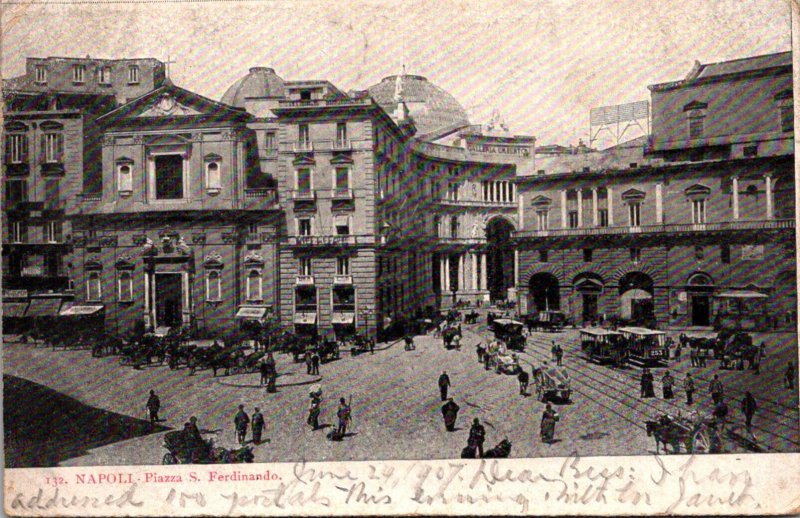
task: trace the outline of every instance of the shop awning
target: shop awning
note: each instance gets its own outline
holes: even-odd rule
[[[35,298],[30,300],[30,304],[26,314],[27,317],[42,317],[57,316],[63,299],[57,298],[45,298],[37,299]]]
[[[648,300],[653,298],[652,294],[644,290],[638,289],[632,289],[624,293],[623,296],[628,298],[632,300]]]
[[[2,305],[2,317],[23,317],[25,313],[28,306],[28,301],[21,302],[17,301],[18,302],[4,302]]]
[[[353,324],[354,322],[355,314],[351,312],[334,312],[332,315],[332,324]]]
[[[102,305],[75,305],[65,308],[60,311],[59,315],[64,316],[69,316],[90,315],[96,313],[105,307]]]
[[[768,296],[764,294],[753,291],[743,290],[741,291],[725,291],[715,295],[715,297],[722,298],[754,299],[761,299],[768,298]]]
[[[314,312],[299,312],[295,313],[294,324],[305,324],[312,325],[316,323],[317,314]]]
[[[264,318],[267,312],[268,308],[265,306],[244,306],[239,308],[234,318],[253,319],[259,320]]]

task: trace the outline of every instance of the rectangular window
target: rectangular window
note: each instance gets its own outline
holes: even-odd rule
[[[297,192],[303,195],[310,195],[312,190],[312,176],[310,168],[301,168],[296,171]]]
[[[335,190],[337,194],[341,194],[345,193],[349,190],[350,186],[349,179],[349,168],[343,167],[336,167],[335,170]]]
[[[586,262],[592,262],[593,256],[593,250],[591,249],[584,249],[583,252],[583,261]]]
[[[706,209],[705,198],[700,200],[692,200],[692,216],[694,224],[704,224],[706,221]]]
[[[630,251],[630,260],[635,263],[638,263],[641,259],[641,249],[639,248],[631,248]]]
[[[704,132],[704,121],[703,117],[693,117],[689,119],[689,137],[693,139],[702,137]]]
[[[547,263],[548,261],[548,251],[546,250],[539,250],[539,261],[543,263]]]
[[[542,231],[548,230],[549,222],[549,211],[539,211],[535,214],[537,214],[537,230]]]
[[[782,132],[789,132],[793,131],[794,119],[793,106],[792,104],[788,104],[780,107],[780,111],[781,127]]]
[[[608,210],[606,209],[598,209],[598,223],[599,227],[608,227]]]
[[[759,156],[758,155],[758,148],[757,144],[752,146],[745,146],[743,149],[743,156],[746,158],[750,158]]]
[[[184,195],[183,176],[183,155],[160,155],[155,157],[155,191],[156,199],[162,200],[177,199],[182,199]]]
[[[73,83],[85,83],[85,78],[86,66],[82,64],[73,65]]]
[[[577,228],[578,226],[578,212],[576,211],[569,211],[568,214],[568,228]]]
[[[45,242],[50,243],[58,243],[62,241],[62,223],[59,221],[48,221],[43,226],[43,237]]]
[[[448,184],[447,199],[451,201],[458,201],[459,197],[459,183]]]
[[[265,139],[264,146],[266,150],[273,150],[277,149],[276,141],[274,132],[265,132]]]
[[[726,244],[722,244],[720,250],[721,262],[724,264],[730,264],[731,260],[731,252],[730,245]]]
[[[347,128],[346,123],[337,123],[336,132],[336,147],[341,148],[346,147],[348,142],[347,132]]]
[[[303,276],[312,276],[312,262],[310,257],[299,257],[298,260],[298,275]]]
[[[100,301],[102,296],[100,272],[90,272],[87,278],[87,301]]]
[[[348,256],[340,256],[342,257],[337,257],[336,268],[337,275],[344,276],[350,275],[350,262]]]
[[[334,217],[335,233],[337,235],[350,235],[350,231],[349,216],[342,215],[338,215]]]
[[[27,181],[21,180],[6,180],[6,202],[23,202],[28,200],[27,192]]]
[[[137,84],[140,82],[139,65],[130,65],[128,69],[128,84]]]
[[[298,236],[312,236],[312,231],[311,218],[298,218]]]
[[[310,130],[308,124],[300,124],[298,127],[298,145],[299,149],[310,149]]]
[[[351,312],[355,311],[355,289],[351,286],[334,286],[332,296],[333,311],[342,312]]]
[[[129,302],[133,300],[133,282],[132,275],[129,271],[124,271],[119,274],[118,281],[118,301],[123,302]]]
[[[261,272],[258,270],[252,270],[247,274],[246,295],[248,301],[262,301],[262,281]]]
[[[111,67],[104,66],[99,69],[98,74],[98,80],[99,84],[104,85],[111,85]]]
[[[27,223],[22,221],[15,221],[10,223],[9,227],[10,239],[11,243],[22,243],[27,242]]]
[[[256,238],[258,237],[259,227],[257,223],[253,224],[249,224],[248,227],[248,237],[251,238]]]
[[[6,145],[5,152],[5,157],[6,163],[12,164],[27,163],[27,136],[24,134],[8,134],[5,141]]]
[[[63,163],[63,135],[60,133],[47,133],[42,136],[42,158],[44,163]]]
[[[47,83],[47,69],[45,65],[37,65],[35,68],[35,82],[38,83],[43,84]]]
[[[298,286],[295,290],[295,311],[316,312],[317,306],[317,297],[316,288],[313,286]]]
[[[128,195],[132,193],[132,187],[133,185],[131,164],[120,164],[118,167],[118,190],[120,194],[124,195]]]
[[[206,301],[218,301],[222,300],[221,281],[221,273],[217,270],[213,270],[208,272],[206,279]]]
[[[638,202],[628,204],[629,226],[634,227],[640,227],[640,214],[641,204]]]

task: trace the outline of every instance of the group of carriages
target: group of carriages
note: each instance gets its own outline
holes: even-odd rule
[[[663,331],[639,327],[622,327],[616,330],[599,327],[583,328],[580,332],[581,348],[592,361],[617,367],[623,367],[631,362],[646,365],[662,365],[669,361],[671,341]]]
[[[733,369],[744,370],[746,361],[751,367],[760,360],[759,356],[760,352],[758,347],[753,341],[752,335],[732,329],[722,329],[718,333],[700,334],[680,334],[679,341],[681,347],[689,349],[690,354],[706,359],[720,360],[720,368],[725,369]]]

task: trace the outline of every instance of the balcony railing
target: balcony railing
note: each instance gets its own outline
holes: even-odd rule
[[[79,193],[82,202],[94,202],[102,200],[102,193],[100,192],[96,193],[90,192]]]
[[[518,205],[516,201],[499,201],[477,200],[456,200],[445,198],[441,198],[437,200],[439,204],[449,206],[472,207],[501,207],[514,208]]]
[[[244,196],[246,200],[261,200],[265,199],[275,202],[277,199],[277,193],[274,189],[264,188],[254,188],[252,189],[245,189]]]
[[[557,229],[543,230],[528,230],[518,231],[513,234],[516,239],[572,237],[611,235],[649,234],[672,233],[680,233],[761,230],[774,230],[795,229],[795,219],[774,219],[772,220],[742,221],[732,221],[697,224],[692,223],[680,224],[645,225],[636,227],[626,226]]]
[[[341,285],[350,285],[353,283],[353,279],[351,275],[334,275],[333,282],[334,284]]]
[[[487,243],[487,238],[477,238],[455,237],[438,237],[438,242],[443,244],[462,245],[483,245]]]
[[[314,285],[314,277],[310,275],[298,275],[296,279],[296,284],[299,285]]]
[[[314,146],[312,141],[301,141],[294,142],[293,147],[293,151],[296,153],[308,153],[314,151]]]
[[[316,199],[316,194],[314,190],[296,190],[292,192],[292,199],[296,201],[312,201]]]
[[[377,244],[377,239],[375,236],[365,235],[312,235],[308,236],[290,236],[285,238],[285,243],[290,246],[327,247],[369,245],[373,246]]]
[[[259,154],[259,158],[264,159],[276,158],[278,155],[278,149],[276,148],[268,148],[270,149],[265,149],[261,150]]]
[[[331,142],[331,150],[336,151],[348,151],[352,149],[351,143],[350,143],[349,139],[338,139]]]

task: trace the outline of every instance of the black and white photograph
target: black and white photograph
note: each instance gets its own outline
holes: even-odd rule
[[[771,492],[751,493],[748,466],[785,459],[770,488],[797,506],[796,479],[800,446],[793,44],[795,7],[790,1],[418,1],[2,1],[2,346],[5,509],[10,515],[209,513],[214,484],[259,481],[295,491],[288,480],[311,487],[331,486],[326,508],[254,508],[259,500],[223,495],[220,514],[349,514],[339,501],[389,505],[358,513],[454,512],[444,489],[422,488],[430,460],[437,480],[474,482],[472,472],[548,462],[561,484],[538,496],[518,488],[511,514],[537,514],[537,498],[564,505],[591,498],[565,472],[590,477],[596,501],[607,500],[583,458],[630,459],[686,477],[691,463],[733,463],[722,495],[695,498],[662,485],[667,504],[626,513],[670,512],[748,514],[770,510]],[[341,468],[304,480],[305,465],[378,466],[371,495]],[[621,504],[639,474],[626,463],[616,478],[602,475]],[[150,486],[170,496],[153,508],[133,507]],[[411,488],[409,507],[390,491],[398,482]],[[609,514],[612,508],[590,507],[559,512]],[[108,496],[121,505],[108,510],[90,499]],[[391,462],[409,461],[404,480]],[[208,493],[182,493],[194,481]],[[24,489],[40,468],[39,487]]]

